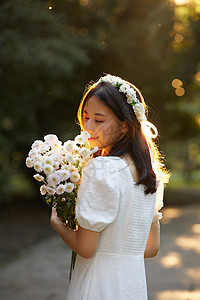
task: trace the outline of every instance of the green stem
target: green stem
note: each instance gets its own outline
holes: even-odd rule
[[[74,269],[76,260],[77,253],[73,251],[72,250],[71,263],[70,270],[69,283],[71,281],[72,273]]]

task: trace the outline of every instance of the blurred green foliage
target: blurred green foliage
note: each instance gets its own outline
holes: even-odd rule
[[[0,4],[0,62],[1,105],[0,110],[0,161],[1,171],[0,175],[1,193],[0,202],[12,200],[17,193],[25,197],[33,195],[34,185],[32,178],[32,172],[25,167],[25,158],[34,139],[42,139],[46,133],[56,133],[61,140],[65,140],[74,136],[79,130],[78,125],[74,126],[77,108],[86,84],[91,80],[97,80],[104,72],[118,75],[134,83],[141,89],[150,108],[149,119],[158,127],[162,142],[161,147],[167,155],[167,165],[173,172],[174,167],[181,174],[188,174],[199,169],[200,165],[199,155],[200,151],[199,137],[200,129],[200,61],[199,57],[200,39],[200,20],[198,6],[193,4],[177,7],[170,2],[163,0],[108,0],[56,0],[41,1],[21,0],[2,0]],[[177,97],[176,90],[171,84],[176,77],[182,81],[181,86],[186,93]],[[195,146],[197,155],[191,155],[191,144]],[[188,162],[192,161],[193,169]]]

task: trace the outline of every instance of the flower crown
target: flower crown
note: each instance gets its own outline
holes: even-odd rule
[[[144,105],[141,103],[137,97],[136,91],[124,80],[117,76],[116,76],[108,74],[105,76],[100,78],[97,84],[99,83],[106,82],[113,86],[114,87],[118,88],[118,89],[120,93],[124,93],[127,98],[127,103],[131,105],[133,109],[137,119],[141,124],[143,121],[147,121],[147,118],[146,118]]]

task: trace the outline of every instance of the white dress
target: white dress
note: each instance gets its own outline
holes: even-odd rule
[[[125,161],[118,157],[101,157],[93,158],[84,169],[82,180],[79,188],[78,195],[76,212],[79,225],[84,228],[94,231],[100,232],[100,238],[97,252],[91,259],[85,259],[78,255],[70,284],[67,293],[67,300],[147,300],[147,293],[144,260],[144,253],[147,240],[149,233],[155,207],[157,193],[145,195],[143,185],[138,185],[134,182],[129,168]]]

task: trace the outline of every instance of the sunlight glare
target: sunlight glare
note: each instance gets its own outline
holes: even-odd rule
[[[160,261],[161,265],[165,268],[178,268],[182,266],[182,260],[179,253],[175,252],[170,252],[165,256],[161,257]]]
[[[179,6],[189,4],[187,3],[191,1],[189,0],[175,0],[173,1],[175,5]]]
[[[199,300],[200,298],[200,289],[194,291],[180,290],[166,290],[159,293],[158,294],[156,299],[159,300],[167,300],[171,299],[176,300]]]
[[[194,279],[195,280],[200,282],[200,269],[186,269],[185,271],[187,275]]]
[[[185,236],[180,236],[176,238],[175,243],[178,246],[183,249],[188,250],[192,250],[198,254],[200,254],[200,239],[195,238],[197,237]]]
[[[168,208],[167,210],[163,210],[163,217],[162,222],[163,224],[167,224],[172,220],[170,219],[177,218],[181,217],[182,214],[180,209],[176,208]]]

